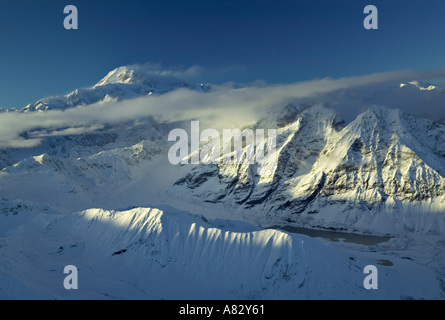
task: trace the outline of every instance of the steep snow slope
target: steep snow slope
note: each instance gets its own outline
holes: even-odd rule
[[[352,255],[333,244],[301,235],[290,234],[275,230],[263,230],[243,223],[219,219],[211,221],[169,208],[165,211],[147,208],[137,208],[125,211],[105,211],[101,209],[94,209],[72,214],[43,213],[31,203],[14,202],[2,204],[0,239],[1,250],[0,263],[1,298],[114,299],[344,299],[367,298],[371,299],[440,298],[444,296],[432,271],[412,261],[396,258],[397,267],[379,266],[379,280],[380,286],[378,290],[365,290],[363,286],[363,268],[369,264],[375,264],[381,254]],[[78,269],[78,290],[65,290],[63,285],[65,265],[75,265]],[[423,275],[418,280],[410,278],[413,272]]]

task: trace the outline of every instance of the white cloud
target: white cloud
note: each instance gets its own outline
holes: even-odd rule
[[[246,67],[239,65],[218,66],[208,67],[205,68],[199,65],[194,65],[187,68],[166,68],[159,63],[155,63],[147,62],[149,63],[126,65],[127,68],[135,70],[139,73],[146,76],[150,79],[155,80],[159,79],[168,80],[179,80],[191,83],[199,82],[200,83],[205,80],[207,82],[217,82],[219,83],[223,81],[222,79],[234,74],[241,74],[246,71]]]

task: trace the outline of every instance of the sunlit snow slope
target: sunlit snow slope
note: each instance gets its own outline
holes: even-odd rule
[[[406,297],[417,298],[441,298],[441,292],[434,275],[430,270],[411,261],[400,260],[400,268],[380,267],[380,290],[366,290],[363,286],[363,268],[368,264],[376,264],[375,260],[350,255],[336,247],[302,235],[289,234],[276,230],[262,230],[243,223],[225,220],[207,221],[196,216],[169,208],[165,211],[147,208],[139,208],[123,211],[109,211],[94,209],[72,214],[59,214],[34,207],[30,204],[9,203],[3,206],[0,216],[1,227],[0,238],[0,266],[1,298],[96,299],[309,299],[330,299],[379,298],[398,299]],[[67,265],[75,265],[78,269],[78,290],[65,290],[63,286],[64,275],[63,268]],[[423,273],[422,279],[403,284],[403,279],[409,278],[412,272]]]

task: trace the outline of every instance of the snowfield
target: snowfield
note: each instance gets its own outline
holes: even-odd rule
[[[5,299],[240,299],[442,299],[444,295],[434,270],[439,258],[443,259],[443,243],[434,247],[437,252],[425,253],[421,260],[410,258],[414,246],[406,239],[395,239],[373,246],[345,244],[269,229],[263,229],[241,222],[220,219],[212,220],[170,208],[166,210],[139,208],[123,211],[110,211],[95,209],[69,214],[61,214],[24,204],[17,202],[2,206],[0,242],[0,279],[1,283],[0,298]],[[64,275],[63,270],[67,264],[78,267],[78,290],[66,290],[63,286]],[[378,290],[367,290],[362,286],[366,275],[363,270],[369,263],[378,267]],[[379,265],[378,260],[392,261],[392,266]],[[430,266],[422,265],[429,259]],[[433,238],[423,238],[429,242]]]

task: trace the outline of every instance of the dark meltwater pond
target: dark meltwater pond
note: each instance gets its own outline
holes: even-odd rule
[[[311,229],[299,227],[287,226],[272,226],[271,229],[280,229],[288,232],[307,235],[311,237],[319,237],[331,240],[331,241],[338,242],[341,240],[345,242],[353,243],[363,245],[377,245],[377,244],[389,241],[392,237],[387,236],[361,235],[363,234],[350,233],[334,231],[318,230]]]

